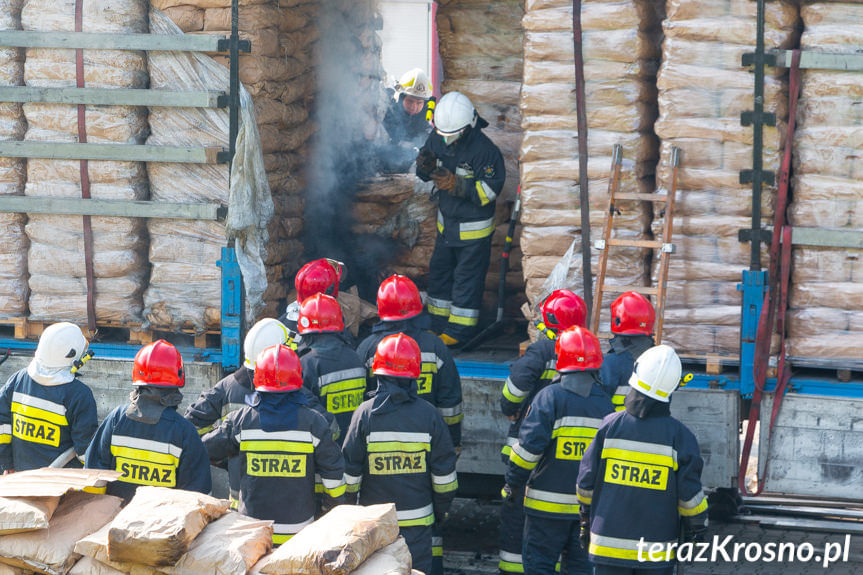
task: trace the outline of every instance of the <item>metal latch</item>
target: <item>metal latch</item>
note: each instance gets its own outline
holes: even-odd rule
[[[594,249],[600,250],[604,250],[606,247],[606,241],[604,240],[595,240],[593,244]]]
[[[671,243],[663,243],[661,247],[661,252],[664,253],[672,254],[676,252],[675,244]]]

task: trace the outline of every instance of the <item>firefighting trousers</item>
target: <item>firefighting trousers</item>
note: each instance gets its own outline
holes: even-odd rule
[[[523,552],[522,553],[525,575],[548,575],[554,573],[556,564],[560,557],[560,575],[591,575],[593,571],[586,552],[581,547],[579,539],[580,527],[579,517],[575,515],[572,519],[553,519],[527,514],[525,520]]]
[[[432,553],[433,557],[431,575],[443,575],[443,538],[442,530],[435,525],[432,528]]]
[[[502,504],[500,514],[499,543],[500,547],[499,558],[499,571],[503,574],[517,574],[524,573],[522,554],[524,523],[523,498],[509,498]]]
[[[594,575],[672,575],[674,571],[674,567],[670,566],[658,568],[635,568],[601,565],[595,565]]]
[[[432,573],[432,526],[411,526],[409,527],[400,527],[400,534],[403,536],[411,554],[413,568],[428,574]]]
[[[471,241],[463,246],[450,246],[442,235],[438,234],[434,250],[430,262],[427,306],[432,319],[432,332],[449,335],[453,339],[463,342],[467,341],[477,329],[491,250],[491,237]]]

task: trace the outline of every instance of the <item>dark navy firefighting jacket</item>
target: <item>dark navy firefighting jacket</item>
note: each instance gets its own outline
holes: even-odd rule
[[[133,420],[126,415],[127,404],[114,409],[101,424],[86,454],[86,468],[117,470],[123,475],[117,480],[108,484],[107,492],[128,499],[132,497],[139,485],[149,485],[208,493],[211,489],[211,478],[207,454],[195,427],[176,412],[176,407],[165,407],[157,424],[149,424]]]
[[[49,466],[58,458],[62,461],[69,458],[64,455],[71,449],[71,458],[79,468],[85,453],[98,425],[96,405],[92,392],[84,383],[77,379],[65,384],[50,386],[39,384],[30,377],[25,368],[12,375],[0,392],[0,470],[12,469],[22,471]]]
[[[439,190],[438,230],[450,246],[462,246],[468,242],[490,237],[494,231],[495,202],[503,187],[506,175],[503,157],[499,149],[481,130],[489,124],[480,117],[475,127],[469,129],[455,142],[448,147],[444,142],[443,137],[435,132],[430,133],[422,149],[429,150],[437,156],[439,165],[447,169],[459,178],[464,178],[469,191],[466,198],[457,197],[444,190]],[[416,174],[424,181],[430,181],[430,174],[422,173],[418,168]]]
[[[542,337],[528,347],[524,355],[514,362],[510,368],[510,374],[503,387],[500,403],[502,412],[507,416],[518,414],[518,418],[511,423],[508,431],[506,443],[502,448],[501,453],[504,463],[508,463],[512,446],[516,443],[521,425],[527,410],[535,396],[557,376],[556,363],[555,342],[547,337]]]
[[[345,477],[349,494],[359,492],[359,504],[366,505],[390,502],[395,504],[400,527],[430,526],[447,511],[455,495],[458,485],[456,474],[456,455],[449,433],[441,416],[429,403],[419,400],[415,392],[415,380],[403,380],[387,377],[379,377],[375,396],[361,405],[354,415],[343,445],[346,469]],[[403,381],[412,388],[402,387]]]
[[[457,447],[461,445],[461,423],[463,419],[461,380],[450,351],[440,338],[428,331],[430,324],[427,314],[423,313],[407,320],[380,322],[373,327],[372,332],[357,348],[357,353],[368,370],[368,391],[376,390],[377,381],[372,371],[372,364],[377,346],[386,336],[402,332],[415,340],[420,348],[422,355],[421,375],[417,383],[417,395],[435,406],[448,426],[453,444]]]
[[[706,526],[707,502],[700,480],[703,463],[696,438],[688,428],[670,415],[669,405],[655,401],[650,412],[637,417],[631,413],[630,399],[627,399],[627,409],[606,417],[582,460],[577,484],[579,502],[590,506],[591,538],[589,550],[590,560],[596,564],[644,568],[646,563],[639,562],[639,543],[642,538],[646,544],[661,543],[663,551],[678,540],[680,518]],[[664,552],[657,556],[664,560],[653,563],[658,567],[669,565]],[[642,552],[640,557],[650,562],[649,554]],[[629,393],[639,395],[635,390]]]
[[[347,343],[340,334],[308,334],[303,338],[308,350],[301,358],[304,387],[312,392],[320,401],[328,412],[334,415],[340,430],[336,440],[339,446],[350,423],[352,414],[363,401],[366,388],[366,370],[356,352]]]
[[[323,487],[323,507],[325,511],[343,502],[345,492],[344,473],[344,459],[332,436],[328,423],[322,415],[306,405],[305,395],[295,392],[257,393],[252,401],[256,406],[247,406],[228,415],[220,426],[202,438],[211,459],[215,462],[238,455],[241,462],[241,471],[239,512],[258,519],[274,520],[273,543],[282,544],[314,519],[316,507],[315,486],[315,474],[321,476]]]
[[[520,430],[517,443],[513,445],[506,477],[506,483],[516,490],[525,486],[524,510],[526,514],[545,516],[556,519],[571,519],[578,516],[579,510],[574,479],[578,476],[579,464],[587,447],[591,442],[604,417],[613,411],[611,401],[600,387],[597,371],[560,374],[554,381],[539,392],[531,403]]]
[[[229,414],[246,406],[246,397],[254,393],[254,388],[252,380],[254,372],[246,367],[242,366],[233,373],[220,380],[213,388],[202,391],[198,399],[187,408],[184,417],[193,423],[201,436],[213,430],[216,425]],[[240,459],[231,457],[228,461],[229,482],[232,499],[238,499],[240,472]]]
[[[616,411],[624,410],[624,400],[630,389],[629,380],[632,374],[635,361],[642,353],[654,345],[653,338],[645,335],[615,335],[610,341],[610,349],[603,357],[603,362],[600,372],[603,388],[612,400]]]

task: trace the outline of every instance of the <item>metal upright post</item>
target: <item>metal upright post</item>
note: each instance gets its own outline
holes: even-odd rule
[[[754,373],[758,322],[768,284],[766,274],[761,265],[761,244],[762,240],[761,217],[762,189],[764,184],[773,185],[775,181],[774,173],[763,170],[763,129],[765,125],[776,126],[775,114],[764,112],[764,80],[767,61],[764,42],[765,16],[765,0],[757,0],[756,48],[754,54],[744,54],[743,65],[754,65],[754,110],[741,113],[741,125],[753,127],[753,169],[740,172],[740,184],[752,183],[752,216],[750,230],[741,230],[741,239],[750,241],[750,270],[744,271],[738,289],[743,292],[741,311],[740,340],[740,362],[741,394],[750,396],[754,388]]]
[[[222,271],[221,325],[222,367],[225,372],[236,370],[241,365],[241,352],[244,333],[244,294],[241,272],[234,249],[230,244],[222,248],[222,259],[217,263]],[[231,32],[229,43],[229,167],[230,172],[235,154],[239,117],[239,61],[238,0],[232,0],[231,9]]]

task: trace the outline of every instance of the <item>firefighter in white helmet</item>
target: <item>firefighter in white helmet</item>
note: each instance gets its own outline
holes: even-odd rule
[[[707,500],[701,486],[702,460],[696,438],[688,428],[670,415],[670,396],[679,386],[682,364],[673,349],[665,344],[647,350],[637,358],[629,383],[632,390],[626,395],[625,408],[606,417],[584,454],[577,479],[577,495],[581,504],[582,542],[595,566],[595,575],[670,575],[674,567],[673,545],[677,545],[682,522],[684,539],[691,541],[699,539],[707,528]]]
[[[89,344],[77,325],[61,322],[50,326],[42,333],[33,359],[28,366],[12,375],[0,392],[0,467],[4,472],[21,471],[46,467],[82,467],[87,448],[98,427],[96,404],[91,389],[75,377],[76,372],[91,355],[87,353]]]
[[[274,345],[287,344],[289,339],[289,330],[284,324],[274,318],[264,318],[250,328],[244,340],[244,362],[241,367],[221,380],[213,387],[202,391],[199,398],[187,408],[184,417],[193,423],[201,436],[213,430],[230,414],[246,406],[248,397],[255,393],[253,381],[257,358],[263,350]],[[231,502],[235,509],[238,503],[241,473],[239,456],[227,461]],[[310,401],[312,408],[322,412],[323,408],[318,401]],[[336,432],[334,418],[329,417],[328,421]],[[314,399],[310,393],[304,393],[308,399]]]
[[[430,134],[417,157],[416,176],[425,181],[433,180],[438,193],[439,207],[437,218],[438,233],[430,267],[427,306],[432,318],[432,328],[448,346],[456,346],[467,341],[477,329],[486,273],[490,261],[491,241],[495,226],[495,202],[503,187],[506,175],[503,157],[499,149],[481,130],[489,125],[479,115],[468,97],[458,92],[450,92],[443,96],[434,113],[435,132]]]
[[[435,101],[431,84],[425,72],[418,67],[405,72],[394,85],[387,90],[388,98],[385,114],[382,123],[388,139],[387,144],[378,152],[382,168],[389,172],[406,172],[410,167],[418,150],[422,146],[431,130]]]

